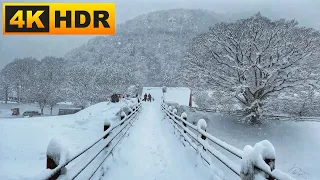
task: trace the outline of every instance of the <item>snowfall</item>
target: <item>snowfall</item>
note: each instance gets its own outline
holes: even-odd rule
[[[223,179],[241,179],[212,156],[213,165],[209,166],[201,159],[193,149],[184,145],[171,124],[169,119],[165,117],[160,107],[162,94],[161,88],[151,88],[143,88],[143,93],[151,93],[156,100],[152,102],[142,102],[142,107],[140,112],[125,136],[115,148],[111,156],[103,164],[104,172],[98,171],[93,179],[109,179],[126,180],[157,179],[161,180],[172,179],[196,180]],[[4,115],[0,119],[0,180],[27,179],[32,179],[46,170],[46,154],[49,143],[53,138],[59,141],[68,152],[68,156],[74,156],[82,149],[90,145],[103,134],[103,127],[105,120],[111,117],[115,117],[121,108],[128,105],[129,100],[124,100],[118,103],[103,102],[91,106],[75,114],[62,116],[50,116],[26,118],[10,118]],[[253,147],[257,143],[263,140],[269,140],[275,148],[276,168],[297,179],[320,180],[319,166],[315,164],[320,161],[318,153],[320,149],[320,122],[308,121],[275,121],[259,126],[250,126],[237,123],[236,117],[207,112],[194,112],[190,110],[186,111],[189,122],[196,122],[203,117],[207,122],[207,132],[242,151],[246,145],[246,150],[250,151],[249,145]],[[190,92],[189,88],[168,88],[165,98],[166,102],[174,102],[188,106]],[[215,147],[229,158],[239,164],[242,163],[229,153]],[[88,179],[83,176],[78,179]]]

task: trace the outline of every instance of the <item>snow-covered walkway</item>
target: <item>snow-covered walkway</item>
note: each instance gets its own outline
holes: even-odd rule
[[[210,170],[202,163],[197,163],[196,153],[190,149],[184,147],[179,138],[174,135],[172,126],[164,116],[160,108],[159,95],[154,102],[143,102],[142,112],[129,131],[128,130],[129,136],[124,139],[115,149],[113,158],[108,163],[108,167],[102,179],[108,180],[112,179],[121,180],[139,180],[143,179],[150,180],[195,180],[210,179]]]

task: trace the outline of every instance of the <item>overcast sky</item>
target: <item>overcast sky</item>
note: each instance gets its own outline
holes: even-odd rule
[[[294,18],[298,20],[301,25],[312,27],[320,30],[320,0],[118,0],[110,1],[94,0],[93,2],[116,2],[116,22],[119,23],[123,22],[138,15],[158,10],[178,8],[187,8],[206,9],[211,10],[217,13],[226,14],[236,14],[240,13],[251,14],[255,13],[259,11],[264,15],[274,19],[283,18],[292,19]],[[0,69],[15,58],[29,56],[33,56],[37,58],[41,58],[48,55],[62,56],[69,50],[85,43],[91,36],[4,36],[1,32],[0,39]],[[37,2],[36,0],[0,0],[0,2]],[[91,2],[90,0],[69,0],[65,2]],[[54,2],[56,1],[41,0],[43,1],[38,0],[38,2]],[[0,21],[2,30],[2,17]],[[62,2],[63,0],[57,1]]]

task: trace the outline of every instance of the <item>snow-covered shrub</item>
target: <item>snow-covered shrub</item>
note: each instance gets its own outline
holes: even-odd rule
[[[171,112],[173,108],[171,107],[173,106],[169,106],[168,109],[170,112]]]
[[[198,107],[202,108],[213,109],[220,112],[227,113],[235,111],[238,104],[235,98],[230,96],[231,95],[226,93],[222,91],[213,90],[215,91],[195,91],[194,94],[194,101]]]
[[[213,100],[208,94],[208,92],[202,91],[198,91],[194,93],[194,97],[193,101],[195,102],[198,107],[203,108],[213,108]]]
[[[139,89],[139,85],[132,85],[128,87],[126,91],[126,95],[127,95],[132,98],[132,97],[136,97],[137,96],[139,92],[138,93]]]
[[[179,107],[179,104],[175,102],[167,102],[165,103],[169,106],[171,106],[175,108]]]
[[[281,94],[269,100],[267,105],[268,109],[267,113],[270,114],[277,114],[289,116],[320,116],[320,94],[315,91],[311,89],[307,89],[305,90],[297,91],[281,93]]]

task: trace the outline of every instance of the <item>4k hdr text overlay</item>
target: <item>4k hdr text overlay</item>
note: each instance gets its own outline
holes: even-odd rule
[[[59,35],[115,35],[115,3],[3,3],[2,7],[3,9],[3,34],[6,35]]]

